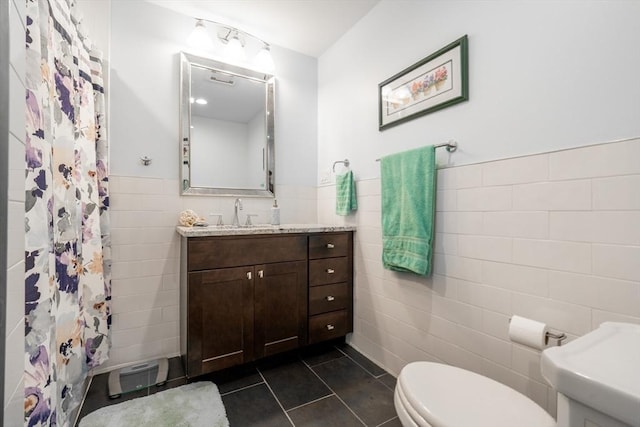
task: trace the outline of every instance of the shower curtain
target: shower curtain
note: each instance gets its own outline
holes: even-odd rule
[[[89,370],[107,360],[110,346],[110,252],[108,214],[108,150],[105,130],[105,109],[100,54],[89,51],[90,41],[79,33],[72,0],[26,0],[26,62],[25,66],[26,110],[25,285],[25,426],[73,425],[72,415],[82,399],[83,384]]]

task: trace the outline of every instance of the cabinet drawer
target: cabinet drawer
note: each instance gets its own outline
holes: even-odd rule
[[[329,284],[333,283],[348,282],[350,273],[347,257],[340,257],[338,258],[332,258],[312,260],[309,261],[309,282],[310,286]]]
[[[343,336],[347,334],[347,309],[313,316],[309,320],[309,343],[311,344]]]
[[[311,259],[347,256],[349,251],[349,234],[345,233],[337,234],[330,234],[322,233],[324,234],[313,235],[309,237],[309,258]]]
[[[188,243],[188,271],[193,271],[250,265],[289,261],[306,260],[307,244],[305,236],[278,236],[240,237],[235,236],[231,238],[220,237],[216,238],[207,237],[197,238],[189,238]]]
[[[314,315],[326,312],[334,311],[348,308],[349,304],[348,285],[347,283],[340,283],[336,284],[326,285],[311,287],[309,291],[309,314]]]

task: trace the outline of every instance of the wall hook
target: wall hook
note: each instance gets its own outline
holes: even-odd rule
[[[147,156],[144,156],[140,158],[140,159],[143,165],[147,166],[151,164],[152,160],[152,159]]]

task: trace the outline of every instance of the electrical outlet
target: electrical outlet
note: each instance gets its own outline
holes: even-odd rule
[[[331,171],[328,167],[326,170],[322,172],[320,179],[320,183],[323,184],[329,184],[332,182]]]

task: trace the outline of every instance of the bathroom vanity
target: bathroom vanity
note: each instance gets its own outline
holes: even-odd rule
[[[181,240],[180,326],[181,353],[187,377],[191,378],[311,344],[344,336],[353,330],[353,227],[335,227],[304,224],[242,228],[220,227],[177,227]]]

